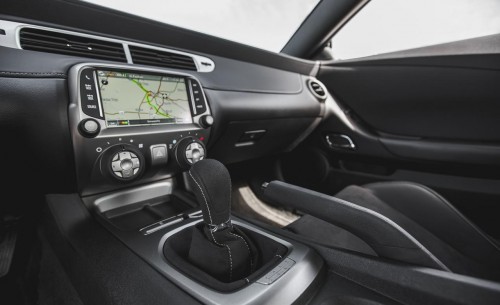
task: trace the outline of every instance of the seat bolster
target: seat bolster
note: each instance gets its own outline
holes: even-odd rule
[[[464,255],[477,261],[500,266],[500,249],[496,243],[461,213],[449,202],[435,191],[423,185],[411,182],[397,181],[399,182],[386,182],[367,184],[362,187],[369,191],[389,208],[403,214]]]

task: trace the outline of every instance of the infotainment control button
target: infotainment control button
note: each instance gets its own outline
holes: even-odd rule
[[[83,120],[79,123],[78,128],[81,134],[86,137],[90,138],[94,137],[98,135],[100,131],[100,126],[98,122],[94,119],[93,119],[88,118]]]
[[[99,97],[96,86],[97,82],[94,78],[94,69],[84,69],[80,75],[80,95],[82,111],[87,115],[91,117],[98,118],[103,118],[102,113],[99,102]]]
[[[214,122],[214,118],[210,115],[205,115],[201,116],[199,121],[200,125],[204,128],[208,128],[212,126]]]
[[[193,100],[193,104],[194,108],[193,111],[194,115],[198,115],[203,113],[206,112],[206,104],[202,90],[200,85],[196,80],[192,79],[190,79],[191,87],[191,91]]]

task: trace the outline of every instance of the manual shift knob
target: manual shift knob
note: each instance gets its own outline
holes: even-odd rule
[[[212,159],[205,159],[194,163],[188,173],[191,180],[191,188],[195,195],[200,205],[205,223],[214,230],[223,228],[230,223],[231,211],[231,181],[229,173],[224,165],[219,161]]]

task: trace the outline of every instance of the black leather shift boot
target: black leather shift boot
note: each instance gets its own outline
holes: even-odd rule
[[[253,272],[258,264],[258,252],[253,243],[241,230],[234,226],[219,231],[213,232],[204,224],[199,224],[193,228],[191,244],[188,258],[190,262],[220,281],[228,283],[245,278]]]

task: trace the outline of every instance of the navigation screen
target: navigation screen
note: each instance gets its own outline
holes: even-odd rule
[[[145,74],[140,74],[132,72],[111,71],[99,70],[97,72],[101,98],[106,121],[108,127],[119,127],[137,125],[168,124],[184,124],[193,122],[189,105],[186,82],[185,78],[176,76]]]

